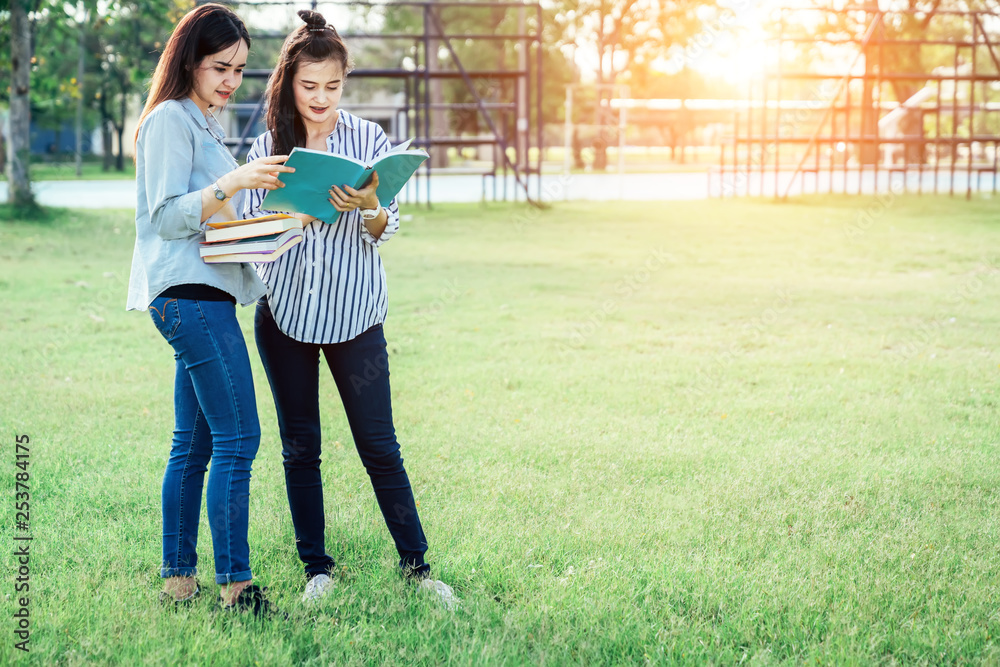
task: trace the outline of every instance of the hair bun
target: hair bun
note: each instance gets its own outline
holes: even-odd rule
[[[296,13],[305,22],[308,29],[313,30],[324,30],[327,26],[326,19],[318,12],[310,10],[301,10]]]

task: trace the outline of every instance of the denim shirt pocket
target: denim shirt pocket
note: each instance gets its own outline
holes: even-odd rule
[[[202,141],[201,148],[205,166],[210,176],[216,179],[229,172],[239,167],[239,163],[233,156],[229,149],[218,140],[213,137]]]
[[[148,309],[154,325],[164,338],[169,342],[174,336],[181,323],[178,300],[174,298],[159,297],[152,302]]]

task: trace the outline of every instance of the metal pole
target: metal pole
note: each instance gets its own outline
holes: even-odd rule
[[[619,188],[619,195],[620,199],[624,200],[625,169],[625,150],[626,142],[625,138],[626,126],[626,107],[623,102],[630,98],[630,91],[627,85],[620,88],[620,98],[625,98],[619,108],[619,149],[618,154]]]
[[[527,52],[528,42],[526,36],[526,8],[522,6],[517,10],[518,30],[518,38],[515,42],[515,48],[517,52],[517,65],[519,73],[515,83],[517,90],[517,114],[515,138],[515,161],[519,168],[527,173],[528,161],[527,148],[529,127],[528,84],[526,77],[528,68],[528,56]]]
[[[952,111],[952,133],[950,147],[950,178],[949,195],[954,196],[955,167],[957,160],[958,136],[957,132],[958,126],[958,106],[957,102],[959,82],[958,76],[959,54],[960,48],[956,45],[954,48],[953,65],[953,88]]]
[[[831,124],[830,129],[831,144],[829,148],[829,191],[832,195],[834,191],[834,174],[836,166],[835,162],[837,125],[836,118],[836,107],[838,100],[836,97],[833,101],[834,108],[830,120]],[[817,169],[819,164],[819,151],[817,151]],[[817,190],[819,177],[817,172]]]
[[[536,58],[536,74],[535,78],[536,88],[536,113],[538,157],[537,168],[537,198],[539,202],[543,201],[542,196],[542,176],[544,136],[543,132],[544,126],[542,101],[543,81],[542,34],[543,22],[543,16],[540,2],[536,6],[536,21],[534,42]]]
[[[942,79],[936,80],[937,88],[937,92],[935,108],[935,145],[934,180],[934,194],[938,194],[939,188],[939,166],[941,150],[941,109],[943,92]]]
[[[746,182],[746,195],[750,197],[751,191],[750,177],[752,173],[753,130],[753,96],[754,92],[753,85],[753,78],[751,76],[748,82],[748,105],[747,122],[748,126],[747,137]]]
[[[777,40],[777,62],[776,81],[775,138],[774,188],[774,196],[777,197],[780,190],[780,185],[779,181],[780,175],[781,131],[781,102],[782,62],[784,15],[784,8],[780,10],[779,27],[779,32]],[[803,176],[803,194],[805,191],[805,185]]]
[[[566,93],[564,129],[564,141],[565,145],[564,154],[564,167],[563,172],[565,177],[565,181],[568,182],[571,170],[572,152],[572,134],[573,130],[572,125],[573,99],[572,84],[567,84],[566,89]],[[563,188],[564,200],[568,200],[568,193],[567,188]]]
[[[430,6],[426,3],[423,7],[423,33],[422,37],[424,58],[423,77],[423,89],[424,103],[423,116],[424,134],[428,152],[432,149],[431,136],[431,93],[430,64],[432,60],[430,52],[430,40],[428,32],[429,24],[428,17],[430,13]],[[424,165],[426,169],[426,189],[427,207],[431,208],[431,188],[432,160],[425,160]]]
[[[967,166],[967,185],[966,200],[971,199],[972,189],[973,153],[973,145],[975,136],[975,96],[976,54],[977,49],[975,45],[978,40],[978,22],[974,20],[972,25],[973,31],[973,45],[971,48],[971,68],[969,86],[969,146]]]
[[[882,87],[883,35],[879,34],[877,38],[876,61],[876,83],[875,90],[874,121],[871,125],[874,135],[873,141],[874,153],[873,194],[878,194],[879,166],[881,150],[879,123],[882,107]],[[905,156],[906,144],[904,144],[904,166],[905,164]],[[888,173],[889,178],[891,182],[891,169]]]
[[[849,166],[848,167],[850,144],[850,135],[851,113],[850,74],[848,74],[848,82],[845,91],[845,132],[843,140],[844,149],[843,160],[843,194],[848,194]]]
[[[760,175],[759,184],[759,196],[764,197],[766,163],[768,146],[768,137],[767,133],[769,78],[769,74],[765,71],[763,78],[763,93],[761,113],[761,129],[760,154],[759,171]],[[776,191],[775,196],[778,196]]]

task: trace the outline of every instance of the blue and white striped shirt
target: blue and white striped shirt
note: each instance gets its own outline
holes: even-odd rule
[[[303,241],[273,262],[256,265],[258,274],[267,286],[269,305],[280,330],[295,340],[317,344],[339,343],[350,340],[376,325],[384,322],[387,312],[387,286],[385,272],[377,248],[397,232],[399,227],[398,205],[395,198],[386,209],[388,217],[386,228],[377,240],[365,227],[358,210],[342,213],[332,225],[316,220],[305,226]],[[338,109],[338,120],[333,132],[327,138],[328,151],[368,162],[391,149],[383,129],[376,124]],[[269,131],[257,138],[247,156],[247,162],[272,154],[273,144]],[[273,212],[259,209],[267,190],[249,190],[244,217],[255,217]]]

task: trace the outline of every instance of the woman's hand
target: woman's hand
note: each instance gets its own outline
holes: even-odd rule
[[[201,221],[203,222],[224,207],[232,196],[242,189],[261,189],[274,190],[285,185],[278,180],[279,173],[292,173],[296,169],[282,165],[287,159],[288,155],[276,155],[263,157],[241,166],[219,178],[213,186],[206,187],[201,190],[201,200],[202,206]],[[226,195],[226,199],[220,201],[215,194],[214,186],[217,186]]]
[[[342,189],[335,185],[330,190],[331,197],[327,200],[341,213],[359,208],[368,209],[375,209],[379,207],[379,203],[376,193],[379,181],[377,171],[374,171],[370,183],[362,189],[358,190],[346,185]]]
[[[220,187],[228,196],[232,196],[238,189],[261,189],[272,190],[285,186],[277,179],[280,173],[293,173],[295,169],[282,164],[288,159],[288,155],[273,155],[259,158],[240,167],[220,178],[218,182]]]

